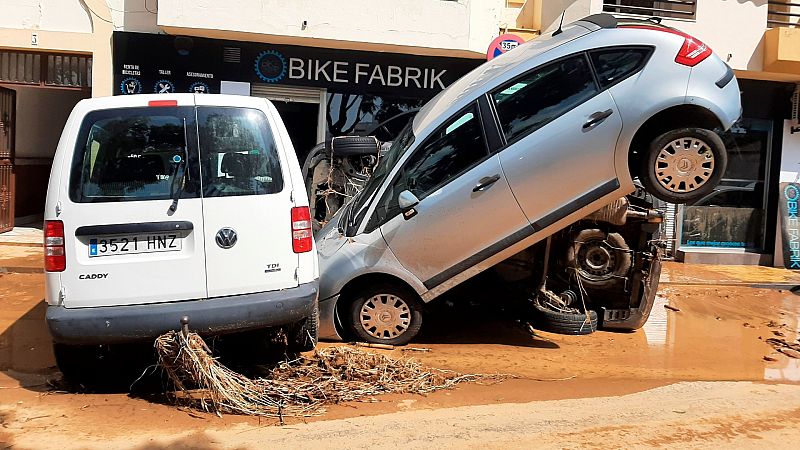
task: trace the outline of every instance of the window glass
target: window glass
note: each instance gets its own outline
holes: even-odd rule
[[[537,69],[524,75],[501,88],[493,94],[501,126],[508,142],[514,142],[548,123],[595,95],[597,91],[592,74],[585,56],[579,55],[562,60]]]
[[[70,196],[73,201],[84,203],[101,202],[168,199],[178,186],[180,179],[184,179],[183,197],[195,197],[197,174],[190,169],[185,178],[182,173],[187,164],[180,164],[191,152],[186,146],[185,113],[191,114],[191,109],[169,108],[129,108],[98,111],[89,114],[82,124],[76,148],[70,185]]]
[[[614,48],[589,52],[600,83],[603,88],[608,87],[626,78],[639,70],[645,63],[651,51],[649,48]]]
[[[392,141],[403,129],[413,115],[409,114],[396,117],[402,113],[414,111],[423,105],[427,99],[415,98],[406,98],[346,93],[329,93],[327,97],[326,114],[328,136],[357,135],[373,134],[382,142]]]
[[[200,157],[203,177],[203,197],[212,197],[269,194],[281,191],[283,187],[283,180],[276,145],[267,118],[261,111],[245,108],[197,107]]]
[[[375,215],[371,221],[371,228],[377,226],[400,212],[398,205],[398,195],[405,190],[409,190],[422,200],[437,189],[474,166],[489,155],[476,106],[472,105],[468,110],[458,114],[438,131],[429,137],[405,162],[399,174],[378,204]]]

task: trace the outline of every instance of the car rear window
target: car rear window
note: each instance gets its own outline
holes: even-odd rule
[[[255,109],[224,107],[197,107],[197,113],[203,193],[203,197],[213,197],[268,194],[280,192],[283,188],[283,179],[276,144],[266,117],[263,112]]]
[[[127,108],[96,111],[88,114],[82,124],[76,146],[71,173],[70,197],[73,201],[81,203],[168,199],[177,187],[176,179],[188,165],[180,163],[191,153],[187,147],[187,135],[186,116],[191,117],[192,108]],[[187,198],[196,196],[196,189],[192,182],[198,178],[190,172],[186,175],[182,197]]]

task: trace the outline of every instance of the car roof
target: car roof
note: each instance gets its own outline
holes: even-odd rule
[[[456,81],[423,106],[414,119],[414,134],[419,134],[450,108],[461,100],[467,98],[474,99],[486,91],[487,84],[495,85],[499,75],[508,71],[534,57],[587,34],[602,27],[590,22],[582,20],[562,26],[562,33],[554,33],[538,37],[519,46],[512,51],[503,54],[479,66]]]
[[[423,106],[414,119],[413,132],[418,135],[429,127],[438,125],[438,119],[447,119],[465,100],[472,101],[489,90],[508,81],[501,74],[508,72],[534,58],[555,48],[599,30],[627,27],[670,28],[660,24],[659,18],[646,19],[618,18],[610,14],[603,13],[589,16],[561,27],[561,32],[555,32],[540,36],[519,46],[512,51],[503,54],[481,65],[452,84]]]

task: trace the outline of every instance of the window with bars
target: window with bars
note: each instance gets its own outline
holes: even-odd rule
[[[640,16],[691,19],[696,19],[696,0],[662,0],[658,1],[652,0],[603,0],[603,11],[618,14],[627,14]]]
[[[795,1],[781,0],[768,0],[768,8],[767,27],[795,27],[800,26],[800,3]]]
[[[85,55],[59,54],[12,51],[0,51],[0,82],[57,87],[80,88],[91,88],[92,57]]]

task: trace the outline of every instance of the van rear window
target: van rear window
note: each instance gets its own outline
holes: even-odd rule
[[[169,199],[182,178],[184,182],[182,198],[197,197],[196,187],[197,173],[193,174],[191,153],[187,145],[187,136],[194,135],[189,128],[193,123],[193,108],[158,108],[156,113],[154,108],[129,108],[98,111],[88,114],[81,127],[72,166],[70,189],[70,197],[73,201],[81,203]],[[181,172],[188,169],[188,173],[183,177]],[[187,158],[191,159],[187,162],[180,163]],[[187,116],[192,122],[187,123]]]

